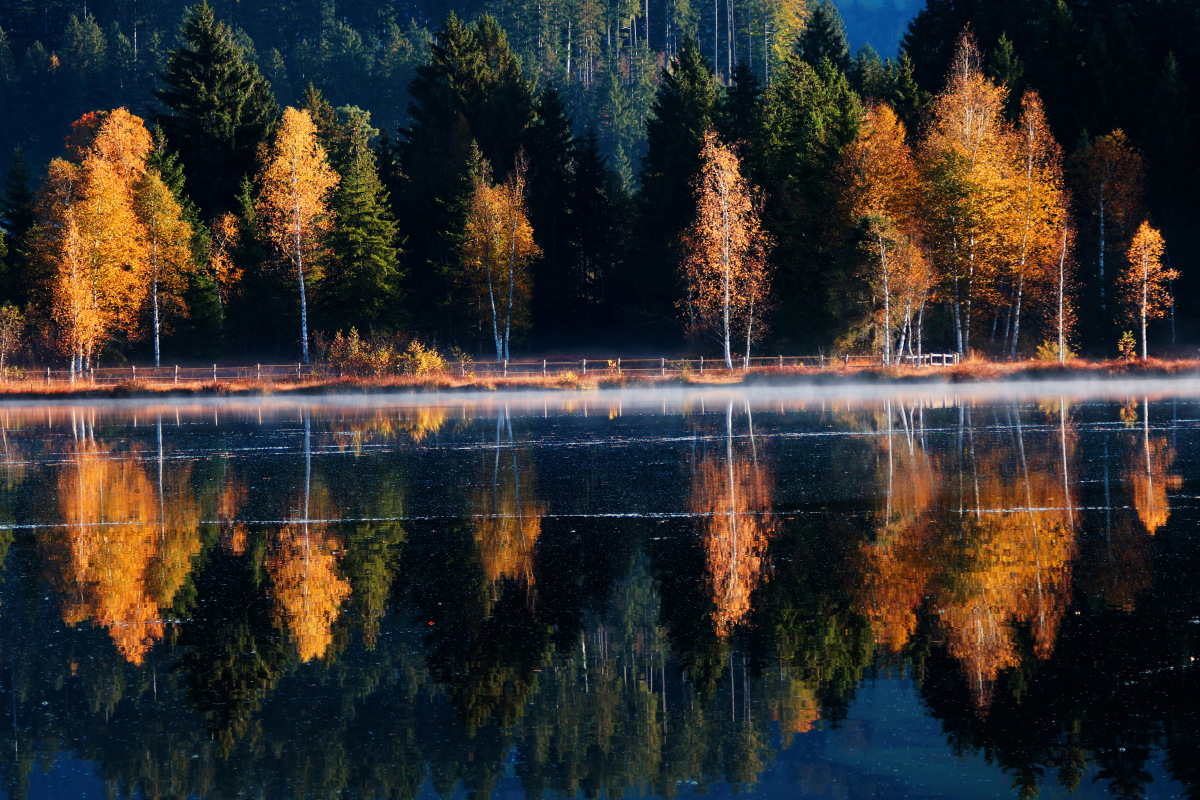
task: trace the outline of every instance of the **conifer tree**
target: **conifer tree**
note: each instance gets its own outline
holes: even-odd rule
[[[31,186],[29,172],[22,149],[18,147],[14,151],[6,178],[3,196],[0,200],[0,237],[7,252],[3,282],[0,288],[5,299],[22,306],[30,299],[28,267],[28,235],[35,222],[35,195]]]
[[[163,107],[157,119],[188,170],[189,194],[207,218],[235,207],[232,189],[240,178],[253,172],[257,146],[264,140],[278,112],[270,87],[224,23],[217,21],[207,0],[201,0],[200,4],[191,8],[183,20],[180,45],[170,52],[160,78],[164,87],[154,93]]]
[[[322,306],[326,325],[331,330],[355,326],[361,329],[391,328],[401,320],[399,288],[399,234],[389,206],[387,193],[380,181],[370,140],[379,132],[370,127],[370,115],[356,107],[341,111],[346,118],[340,123],[344,144],[332,159],[341,179],[330,203],[336,222],[329,238],[330,259],[325,274]]]
[[[833,0],[820,0],[812,10],[805,26],[796,43],[796,51],[804,61],[814,68],[818,68],[823,60],[828,59],[839,71],[846,72],[850,65],[850,57],[844,22]]]

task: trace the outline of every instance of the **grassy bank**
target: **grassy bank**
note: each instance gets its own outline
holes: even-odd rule
[[[626,386],[832,385],[857,383],[878,384],[939,384],[1047,380],[1080,380],[1143,376],[1147,377],[1200,376],[1200,360],[1094,361],[1075,360],[1065,365],[1034,361],[996,362],[972,358],[950,367],[772,367],[730,372],[708,370],[703,373],[689,372],[664,375],[618,375],[610,370],[582,376],[572,373],[544,376],[477,377],[446,374],[412,376],[356,377],[264,381],[246,380],[189,382],[177,384],[130,381],[99,387],[86,382],[45,384],[38,381],[13,381],[0,386],[0,399],[69,399],[140,397],[253,396],[283,396],[333,394],[362,394],[411,391],[472,391],[587,390]]]

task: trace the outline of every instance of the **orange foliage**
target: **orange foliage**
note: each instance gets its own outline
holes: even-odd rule
[[[296,645],[300,659],[305,662],[324,655],[332,641],[332,626],[339,614],[342,603],[350,595],[350,583],[338,573],[339,543],[323,523],[294,522],[282,527],[273,538],[266,561],[266,569],[271,579],[278,623],[286,626]]]
[[[208,247],[208,256],[210,273],[215,287],[218,301],[222,305],[228,302],[231,293],[242,277],[242,271],[233,261],[231,252],[237,245],[240,234],[238,219],[231,213],[226,212],[212,222]]]
[[[1128,480],[1133,490],[1135,509],[1146,531],[1152,535],[1167,522],[1170,516],[1169,492],[1179,490],[1183,484],[1182,476],[1172,472],[1175,453],[1164,435],[1151,436],[1144,420],[1143,445],[1130,461],[1128,472]]]
[[[54,580],[63,597],[63,620],[70,626],[88,619],[107,629],[122,656],[138,665],[151,645],[164,634],[163,611],[172,605],[191,568],[191,563],[202,547],[199,535],[200,508],[190,484],[190,466],[169,468],[159,482],[151,478],[144,466],[128,454],[116,455],[109,448],[83,442],[67,454],[68,464],[59,475],[58,502],[65,526],[46,535],[55,569]]]
[[[513,580],[526,587],[534,585],[534,549],[541,532],[541,522],[546,507],[536,499],[536,475],[534,466],[527,451],[497,450],[495,463],[489,470],[488,485],[481,486],[474,499],[474,512],[479,520],[475,533],[485,574],[495,589],[504,579]]]
[[[256,208],[264,223],[264,231],[294,268],[297,277],[301,307],[301,338],[304,362],[308,361],[306,281],[319,276],[315,256],[325,235],[333,226],[326,200],[339,183],[339,177],[328,164],[325,151],[318,140],[315,126],[308,112],[289,107],[285,112],[258,175],[259,189]]]
[[[697,216],[683,238],[686,254],[682,267],[687,292],[682,307],[690,326],[712,329],[721,336],[727,368],[732,366],[733,339],[745,332],[747,352],[756,333],[754,326],[756,310],[760,316],[770,286],[766,258],[771,241],[760,225],[760,204],[753,189],[742,174],[740,160],[733,148],[722,143],[715,132],[707,131],[701,153],[702,167],[696,182]]]
[[[768,538],[773,531],[775,523],[772,513],[773,480],[770,471],[756,460],[736,455],[729,439],[724,458],[709,454],[704,457],[693,473],[689,511],[701,518],[706,559],[707,585],[714,604],[713,620],[719,632],[724,633],[744,619],[750,610],[750,596],[760,581]]]
[[[1061,619],[1070,600],[1072,579],[1071,563],[1077,549],[1075,499],[1065,467],[1074,444],[1064,418],[1060,435],[1039,449],[1018,430],[1015,441],[988,442],[983,455],[962,466],[967,475],[961,484],[940,465],[923,466],[926,457],[900,447],[893,455],[891,485],[917,484],[903,492],[915,498],[933,497],[933,502],[897,503],[874,544],[864,546],[866,573],[859,592],[880,644],[896,652],[914,632],[917,610],[926,602],[946,636],[949,652],[960,662],[975,700],[983,707],[989,702],[992,683],[1000,671],[1018,664],[1014,627],[1020,623],[1030,625],[1038,658],[1050,656]]]
[[[1147,358],[1147,321],[1164,316],[1170,307],[1171,297],[1168,291],[1168,283],[1179,278],[1178,271],[1166,268],[1162,261],[1165,244],[1160,232],[1143,221],[1134,236],[1128,252],[1129,267],[1119,276],[1118,285],[1124,293],[1124,298],[1131,320],[1140,321],[1142,358]]]
[[[541,255],[526,210],[524,168],[519,155],[517,167],[504,184],[493,184],[487,172],[486,161],[476,180],[464,233],[463,258],[481,316],[481,324],[490,323],[498,361],[509,358],[509,341],[512,332],[528,327],[528,306],[531,290],[530,264]]]

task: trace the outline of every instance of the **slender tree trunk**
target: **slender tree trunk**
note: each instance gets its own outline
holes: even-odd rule
[[[1143,256],[1143,272],[1142,289],[1141,312],[1141,335],[1142,357],[1143,362],[1147,359],[1147,344],[1146,340],[1147,328],[1148,286],[1148,271],[1146,268],[1146,258]]]
[[[1060,257],[1058,289],[1058,309],[1058,355],[1060,364],[1066,362],[1065,339],[1064,301],[1065,285],[1065,259],[1067,247],[1067,231],[1064,226],[1062,251]]]
[[[490,256],[486,256],[486,268],[488,291],[492,322],[493,340],[496,349],[497,361],[504,361],[504,354],[501,337],[498,328],[498,313],[496,308],[491,261]]]
[[[297,201],[294,207],[294,236],[295,258],[296,263],[300,296],[302,361],[306,366],[309,362],[309,355],[307,333],[306,289],[305,285],[302,248],[302,233],[301,228],[299,202]]]
[[[754,301],[752,296],[749,305],[748,321],[746,343],[746,347],[744,365],[744,369],[748,369],[751,349],[754,314]]]
[[[884,316],[884,345],[883,360],[885,365],[890,365],[891,361],[890,295],[889,274],[889,267],[886,254],[886,248],[882,235],[877,234],[877,238],[881,262],[881,267],[883,282]]]
[[[1017,355],[1019,334],[1020,314],[1023,292],[1023,285],[1024,275],[1022,274],[1018,280],[1013,317],[1011,344],[1010,356],[1015,359]]]
[[[1105,281],[1104,276],[1106,239],[1105,222],[1105,206],[1103,189],[1100,194],[1099,207],[1099,254],[1098,258],[1100,299],[1102,312],[1106,310],[1106,304]]]

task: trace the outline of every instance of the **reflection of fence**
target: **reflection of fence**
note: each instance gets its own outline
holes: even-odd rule
[[[723,360],[702,357],[691,359],[646,358],[582,359],[567,361],[534,360],[488,361],[449,365],[447,372],[464,376],[521,378],[556,377],[571,373],[580,378],[587,376],[665,376],[693,374],[729,374]],[[235,382],[280,382],[342,377],[342,372],[337,365],[307,365],[295,364],[267,365],[183,367],[147,367],[135,366],[91,369],[75,375],[75,381],[97,385],[112,385],[128,382],[163,384]],[[735,358],[732,372],[781,370],[799,368],[878,367],[883,363],[878,356],[780,356],[769,357]],[[28,383],[66,383],[71,381],[71,372],[48,368],[44,371],[26,370],[19,378],[6,368],[7,380]],[[956,353],[896,357],[897,363],[907,366],[951,366],[959,362]]]

